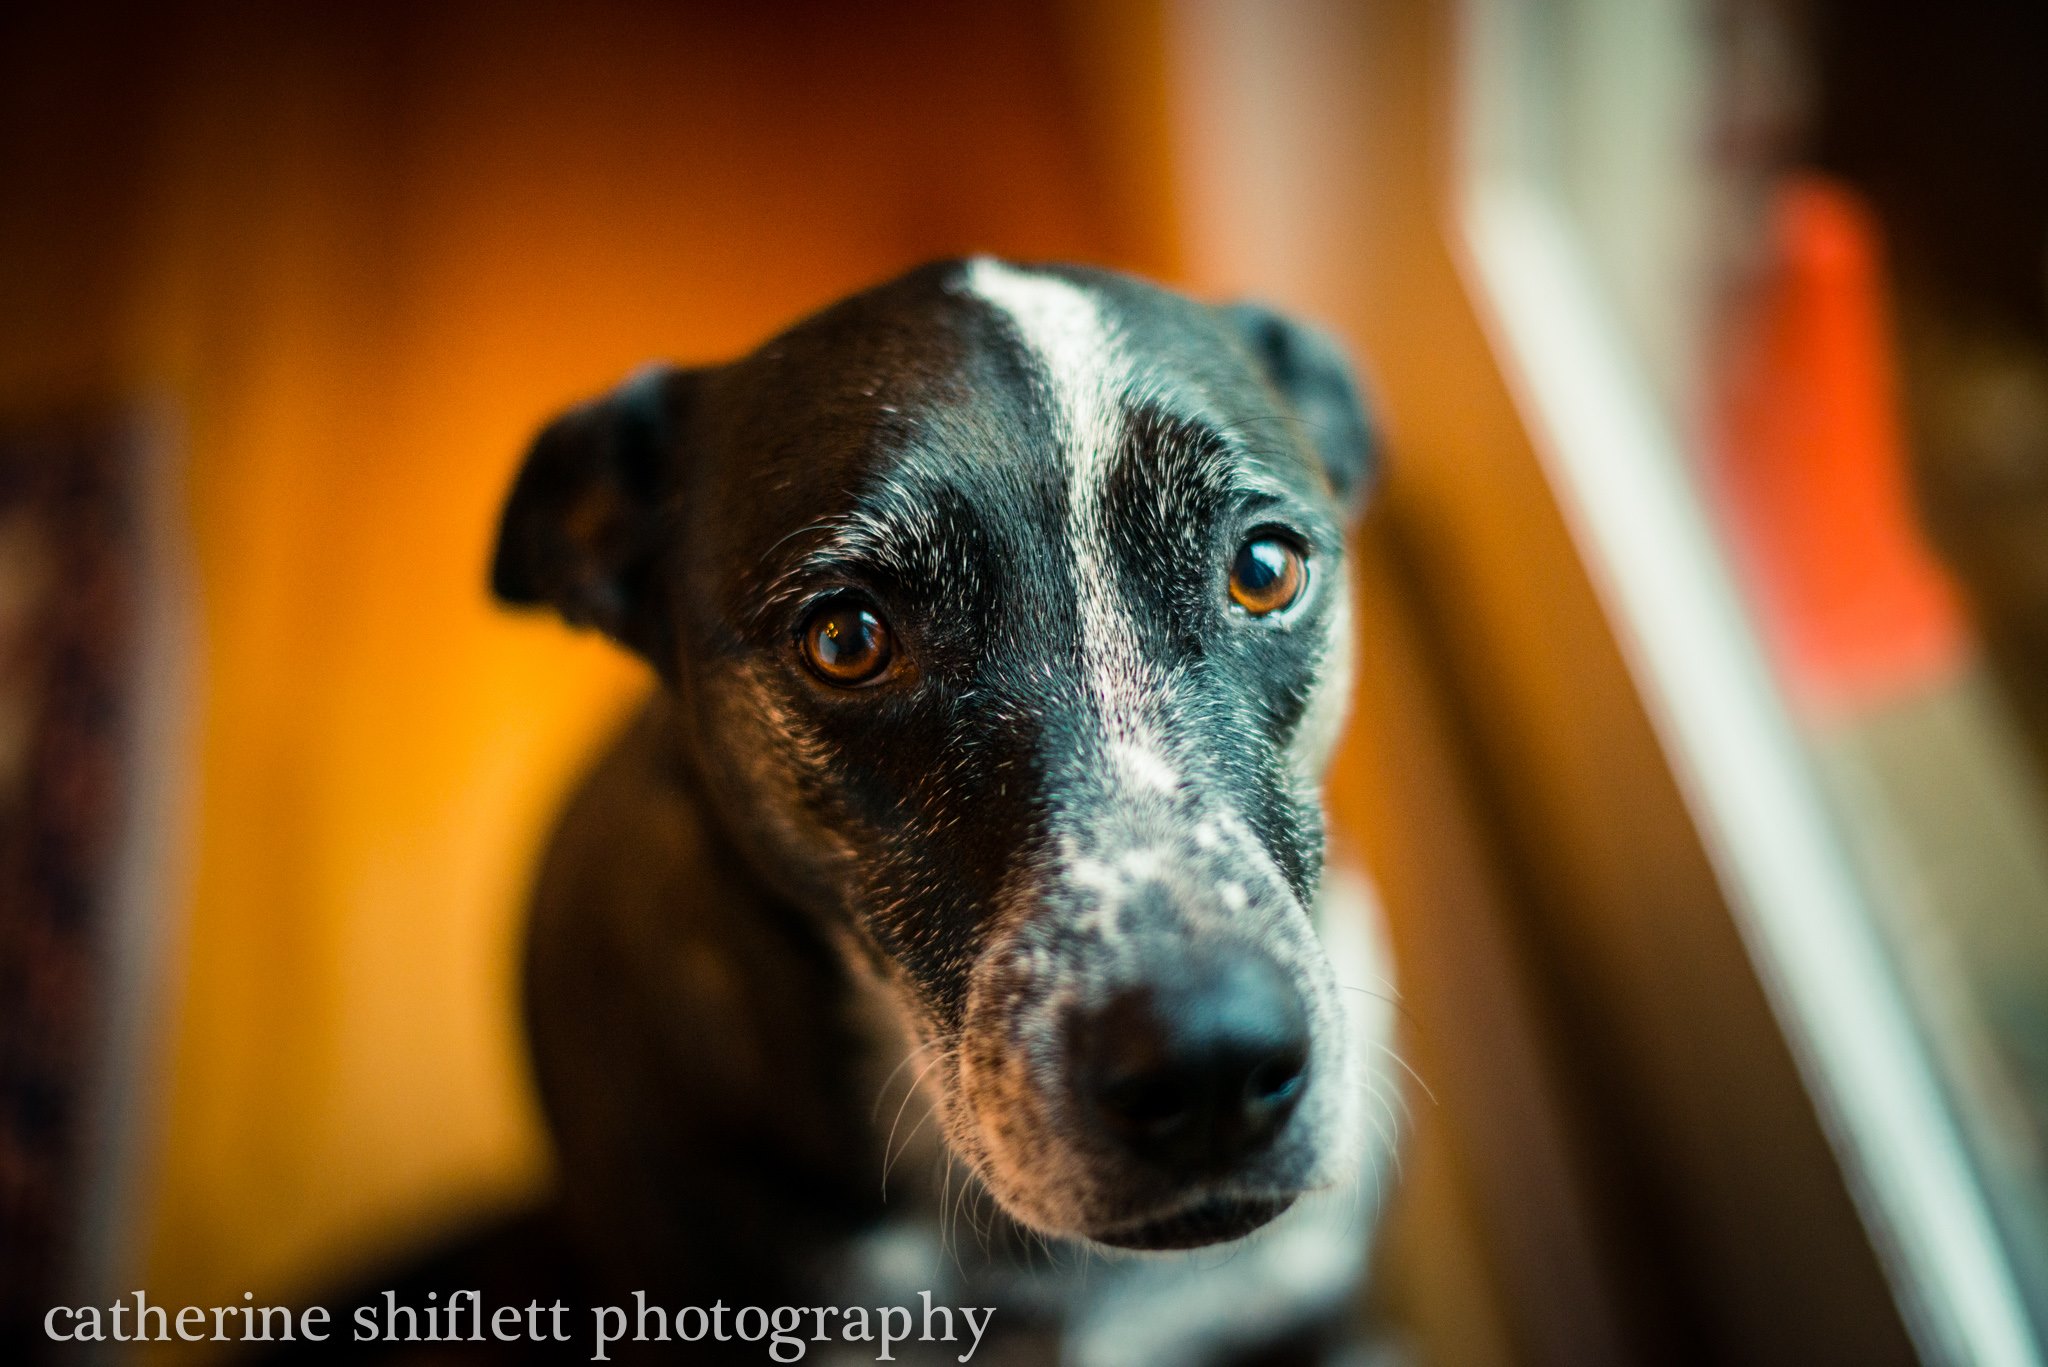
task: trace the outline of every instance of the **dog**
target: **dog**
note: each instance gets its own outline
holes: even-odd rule
[[[1342,724],[1351,680],[1351,611],[1342,537],[1375,474],[1375,438],[1345,356],[1323,333],[1259,305],[1209,306],[1114,272],[975,259],[935,263],[835,304],[726,366],[650,368],[548,424],[531,446],[505,504],[490,576],[497,599],[600,631],[650,664],[660,685],[567,804],[538,875],[524,964],[533,1070],[557,1154],[562,1207],[596,1285],[673,1304],[947,1303],[994,1308],[977,1360],[1117,1365],[1330,1359],[1343,1350],[1392,1137],[1379,1060],[1390,1028],[1372,910],[1357,883],[1325,876],[1321,778]]]

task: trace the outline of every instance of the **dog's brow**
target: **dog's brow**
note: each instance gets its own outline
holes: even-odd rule
[[[1176,411],[1162,402],[1140,399],[1129,406],[1125,436],[1134,453],[1148,454],[1168,476],[1192,480],[1220,494],[1242,498],[1280,490],[1280,485],[1255,474],[1254,447],[1244,437],[1207,417]]]
[[[1266,466],[1286,459],[1284,454],[1298,439],[1295,420],[1278,414],[1226,419],[1208,410],[1198,398],[1190,405],[1186,395],[1148,391],[1141,383],[1129,401],[1127,439],[1139,448],[1171,456],[1177,473],[1192,474],[1225,494],[1242,499],[1292,497],[1288,483],[1267,472]]]
[[[762,597],[762,612],[784,608],[808,595],[819,580],[852,577],[884,578],[912,581],[935,574],[944,555],[946,534],[928,505],[906,494],[881,499],[878,506],[859,508],[808,524],[777,543],[790,557],[769,583]]]

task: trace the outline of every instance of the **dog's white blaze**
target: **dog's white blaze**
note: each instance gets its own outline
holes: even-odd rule
[[[1090,953],[1111,960],[1134,952],[1119,915],[1137,891],[1154,883],[1175,886],[1189,933],[1259,942],[1302,986],[1322,1079],[1303,1098],[1297,1125],[1323,1137],[1305,1183],[1311,1190],[1345,1186],[1365,1158],[1367,1046],[1351,1036],[1354,1011],[1315,929],[1316,916],[1292,895],[1271,853],[1228,802],[1209,800],[1193,811],[1157,710],[1173,681],[1146,662],[1119,583],[1108,521],[1107,486],[1125,436],[1123,403],[1144,380],[1099,297],[1070,281],[983,258],[968,264],[959,287],[997,311],[1034,364],[1066,469],[1065,540],[1073,557],[1085,697],[1099,727],[1099,764],[1116,801],[1104,821],[1061,831],[1055,861],[1060,881],[1085,896],[1072,928],[1098,938]],[[1032,1092],[1024,1081],[1072,993],[1065,988],[1032,1014],[1034,1032],[1019,1055],[961,1051],[959,1089],[985,1100],[949,1113],[949,1134],[976,1162],[1007,1209],[1043,1230],[1083,1233],[1087,1169],[1071,1148],[1047,1138],[1024,1145],[1014,1127],[977,1125],[973,1113],[983,1106],[1022,1105]],[[1344,603],[1334,615],[1323,679],[1289,748],[1289,768],[1312,787],[1340,726],[1350,678]],[[1182,882],[1201,873],[1184,841],[1213,860],[1235,851],[1243,862],[1212,889],[1215,904]]]
[[[1133,385],[1134,373],[1114,331],[1088,291],[1055,276],[1024,271],[988,258],[976,258],[967,268],[967,288],[1001,312],[1040,366],[1053,408],[1057,438],[1068,467],[1067,532],[1074,553],[1079,615],[1090,690],[1110,743],[1120,779],[1170,796],[1180,783],[1144,700],[1157,689],[1148,678],[1116,584],[1104,495],[1113,460],[1123,438],[1122,396]]]

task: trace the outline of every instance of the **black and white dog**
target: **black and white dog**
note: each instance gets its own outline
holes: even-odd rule
[[[978,1361],[1163,1364],[1315,1358],[1331,1348],[1360,1273],[1392,1122],[1375,1057],[1389,1026],[1370,908],[1325,878],[1319,784],[1346,708],[1352,647],[1342,531],[1371,474],[1372,437],[1342,355],[1320,334],[1254,305],[1214,309],[1112,273],[975,260],[934,264],[835,305],[725,367],[650,370],[553,422],[534,443],[507,503],[491,581],[499,598],[600,630],[648,660],[664,685],[582,786],[557,831],[539,883],[527,955],[528,1028],[568,1212],[603,1285],[655,1299],[809,1305],[876,1297],[1001,1306]],[[1223,1251],[1128,1259],[1102,1250],[1187,1250],[1232,1241]]]

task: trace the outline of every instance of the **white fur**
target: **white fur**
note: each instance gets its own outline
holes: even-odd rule
[[[1179,783],[1146,702],[1159,688],[1145,667],[1118,587],[1107,522],[1105,487],[1124,434],[1123,399],[1136,378],[1115,332],[1089,292],[1056,276],[1022,270],[981,257],[967,267],[967,289],[1002,312],[1041,370],[1055,420],[1055,435],[1068,468],[1067,533],[1075,558],[1075,582],[1089,687],[1120,771],[1137,785],[1170,792]]]

